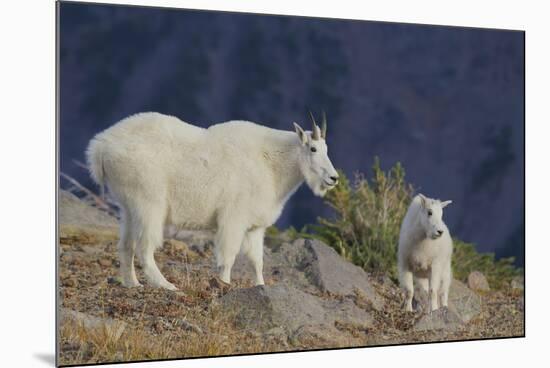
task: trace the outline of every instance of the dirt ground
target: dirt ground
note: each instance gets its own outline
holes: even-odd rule
[[[383,311],[370,310],[376,322],[367,330],[353,326],[335,326],[345,333],[346,338],[328,339],[323,335],[288,336],[278,330],[266,333],[240,328],[235,322],[234,315],[221,307],[219,298],[230,290],[254,286],[249,279],[237,279],[228,287],[216,280],[213,270],[213,257],[210,250],[202,250],[177,240],[168,240],[155,256],[162,272],[179,290],[175,292],[147,287],[137,264],[138,279],[146,286],[130,289],[122,287],[118,278],[118,262],[116,256],[117,235],[115,231],[86,232],[67,226],[61,229],[58,272],[59,278],[59,303],[61,311],[76,311],[106,323],[92,325],[76,318],[61,318],[59,341],[59,363],[63,365],[106,362],[225,355],[265,352],[289,351],[350,346],[366,346],[435,341],[478,339],[511,336],[524,336],[524,302],[522,290],[487,291],[481,294],[481,313],[468,323],[452,331],[442,330],[416,331],[412,328],[422,314],[402,312],[402,296],[398,288],[383,278],[373,284],[384,299]],[[266,284],[277,283],[277,279],[267,277]],[[358,298],[357,305],[363,308],[369,308]]]

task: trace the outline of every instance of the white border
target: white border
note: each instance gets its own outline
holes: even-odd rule
[[[548,198],[547,179],[549,150],[548,105],[550,101],[548,29],[544,2],[496,1],[363,1],[341,0],[331,2],[287,0],[251,1],[224,0],[150,1],[119,1],[119,3],[285,14],[418,23],[517,29],[526,30],[527,67],[526,113],[527,129],[527,300],[527,338],[520,339],[361,349],[163,362],[143,363],[138,366],[187,367],[225,366],[230,367],[258,367],[303,366],[330,367],[347,364],[370,366],[407,365],[461,367],[481,366],[516,367],[531,362],[546,362],[547,336],[549,324],[547,276],[541,273],[546,269],[550,245],[546,237]],[[48,366],[54,350],[54,125],[54,1],[5,1],[0,13],[2,114],[0,140],[0,166],[2,173],[0,188],[1,271],[0,328],[2,345],[1,366]]]

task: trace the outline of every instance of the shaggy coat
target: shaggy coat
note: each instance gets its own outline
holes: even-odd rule
[[[337,183],[337,174],[328,158],[323,132],[313,123],[313,133],[304,131],[296,124],[296,132],[275,130],[245,121],[233,121],[215,125],[205,129],[185,123],[175,117],[154,113],[141,113],[125,119],[95,136],[88,146],[87,157],[91,175],[99,185],[105,184],[121,208],[121,227],[119,249],[121,275],[125,286],[139,286],[134,269],[134,251],[140,259],[146,278],[153,286],[175,289],[161,274],[153,258],[154,250],[162,245],[163,229],[169,225],[176,228],[217,230],[215,251],[221,279],[230,282],[230,271],[237,253],[241,250],[251,258],[256,270],[256,284],[263,284],[262,265],[264,230],[278,219],[286,201],[305,180],[315,193],[321,196]],[[313,148],[320,153],[315,157],[311,152]]]
[[[431,311],[438,309],[440,305],[447,307],[450,284],[452,279],[451,262],[453,247],[451,236],[447,227],[442,219],[443,208],[452,202],[450,201],[441,202],[437,200],[431,199],[419,194],[413,200],[402,223],[399,240],[398,255],[398,265],[400,284],[406,293],[405,310],[412,311],[412,301],[414,293],[414,287],[413,280],[421,286],[424,291],[429,292]]]

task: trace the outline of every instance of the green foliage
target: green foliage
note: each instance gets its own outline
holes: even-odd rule
[[[465,282],[470,272],[475,271],[480,271],[485,275],[491,288],[496,289],[500,289],[509,286],[512,279],[522,273],[521,269],[517,268],[513,265],[514,257],[504,258],[495,261],[494,253],[478,253],[473,244],[463,242],[455,238],[453,241],[453,257],[452,262],[453,276],[457,279]]]
[[[400,227],[413,195],[413,187],[405,181],[405,171],[399,162],[386,173],[381,169],[379,159],[377,157],[372,168],[373,177],[368,181],[362,174],[356,173],[352,184],[342,171],[339,184],[325,196],[326,202],[334,210],[335,216],[331,219],[318,217],[318,224],[306,226],[301,232],[294,230],[285,233],[293,238],[298,237],[316,238],[331,246],[345,258],[369,272],[389,275],[395,282],[397,278],[397,249]],[[465,281],[470,272],[476,270],[485,274],[492,288],[500,288],[508,284],[514,276],[520,274],[520,270],[513,266],[513,258],[505,258],[495,261],[494,254],[479,254],[473,245],[454,239],[453,271],[455,278]]]

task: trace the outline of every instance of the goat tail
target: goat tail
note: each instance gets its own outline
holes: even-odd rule
[[[87,149],[86,153],[86,157],[89,171],[92,178],[100,187],[100,194],[102,199],[105,199],[105,192],[104,188],[105,184],[105,175],[103,161],[103,145],[101,141],[95,136],[91,141]]]

